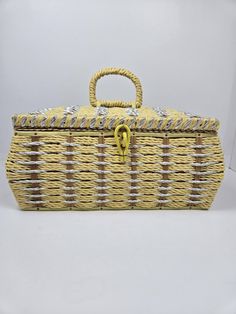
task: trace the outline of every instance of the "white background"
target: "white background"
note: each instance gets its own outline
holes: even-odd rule
[[[236,175],[228,169],[222,186],[210,211],[148,211],[86,212],[25,212],[18,210],[7,183],[3,164],[0,168],[0,314],[190,314],[236,314]],[[184,0],[91,1],[53,0],[0,0],[0,157],[5,161],[12,132],[10,117],[13,113],[66,104],[88,104],[88,82],[93,73],[104,66],[121,66],[129,69],[139,76],[143,84],[145,105],[162,105],[205,115],[216,116],[221,122],[221,134],[227,163],[230,156],[235,128],[236,100],[236,1]],[[111,78],[111,82],[105,79],[98,84],[98,96],[131,99],[134,95],[134,88],[124,79]]]
[[[88,104],[88,85],[90,77],[100,68],[110,66],[119,66],[129,69],[139,76],[143,85],[145,105],[162,105],[205,115],[216,116],[221,122],[221,135],[227,163],[231,152],[235,128],[236,104],[236,2],[232,0],[174,0],[139,0],[135,1],[89,0],[85,1],[67,0],[0,0],[0,104],[1,108],[0,141],[0,154],[5,160],[12,131],[10,118],[13,113],[35,110],[46,106]],[[131,99],[134,95],[134,88],[124,79],[118,81],[116,77],[110,84],[107,80],[98,85],[98,95]]]

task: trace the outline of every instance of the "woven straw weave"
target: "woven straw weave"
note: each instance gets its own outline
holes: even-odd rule
[[[205,118],[195,115],[157,107],[142,107],[142,90],[140,82],[136,76],[124,69],[109,68],[96,73],[90,83],[90,106],[66,106],[53,109],[49,108],[26,114],[14,115],[13,120],[15,130],[6,166],[10,185],[21,208],[28,210],[65,210],[124,209],[161,209],[182,208],[205,209],[209,208],[219,187],[224,171],[223,156],[217,132],[219,125],[218,119],[212,118]],[[98,79],[107,74],[116,74],[125,76],[131,79],[136,88],[136,98],[135,102],[109,101],[97,101],[96,96],[96,84]],[[122,147],[126,144],[127,154],[121,157]],[[122,132],[115,138],[116,131],[119,125]],[[130,130],[130,138],[126,136],[126,130]],[[120,141],[121,148],[117,147]]]

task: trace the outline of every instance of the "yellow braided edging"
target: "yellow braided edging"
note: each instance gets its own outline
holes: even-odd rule
[[[104,116],[97,115],[96,108],[92,106],[81,106],[75,114],[65,116],[64,107],[57,107],[43,114],[39,114],[36,116],[29,114],[19,114],[14,116],[14,127],[17,129],[21,128],[26,129],[70,129],[72,121],[74,118],[73,129],[86,129],[90,130],[95,129],[100,129],[101,122],[103,126],[103,129],[107,130],[116,128],[120,124],[125,124],[130,127],[130,129],[157,131],[172,130],[177,132],[180,131],[217,131],[219,127],[219,122],[216,118],[200,117],[189,117],[185,114],[172,109],[166,109],[167,113],[167,117],[161,117],[153,108],[144,106],[138,109],[138,117],[130,116],[126,109],[127,108],[113,107],[109,108],[108,113]],[[94,125],[91,127],[91,122]],[[33,127],[32,124],[32,119],[33,121]]]

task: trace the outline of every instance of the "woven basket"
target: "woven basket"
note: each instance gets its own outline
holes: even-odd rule
[[[80,210],[115,209],[208,209],[212,202],[223,177],[224,168],[222,151],[217,133],[219,122],[213,118],[204,118],[193,114],[155,107],[142,107],[142,89],[139,79],[128,70],[113,68],[107,68],[96,73],[90,82],[90,106],[66,106],[53,109],[49,108],[25,114],[14,115],[13,120],[15,130],[6,166],[9,183],[21,208],[27,210]],[[96,96],[96,83],[101,77],[112,74],[121,75],[132,80],[136,88],[136,98],[135,102],[111,101],[97,101]]]

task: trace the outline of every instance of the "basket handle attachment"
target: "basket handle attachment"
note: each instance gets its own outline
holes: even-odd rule
[[[126,107],[140,108],[142,104],[142,87],[139,78],[137,77],[131,72],[125,69],[119,68],[105,68],[95,73],[95,75],[91,78],[89,86],[89,94],[90,104],[95,107],[97,106],[114,107],[119,107],[128,108]],[[136,90],[136,97],[135,101],[128,101],[128,102],[117,100],[97,100],[96,95],[96,87],[97,81],[101,78],[107,75],[120,75],[128,78],[134,83]]]

